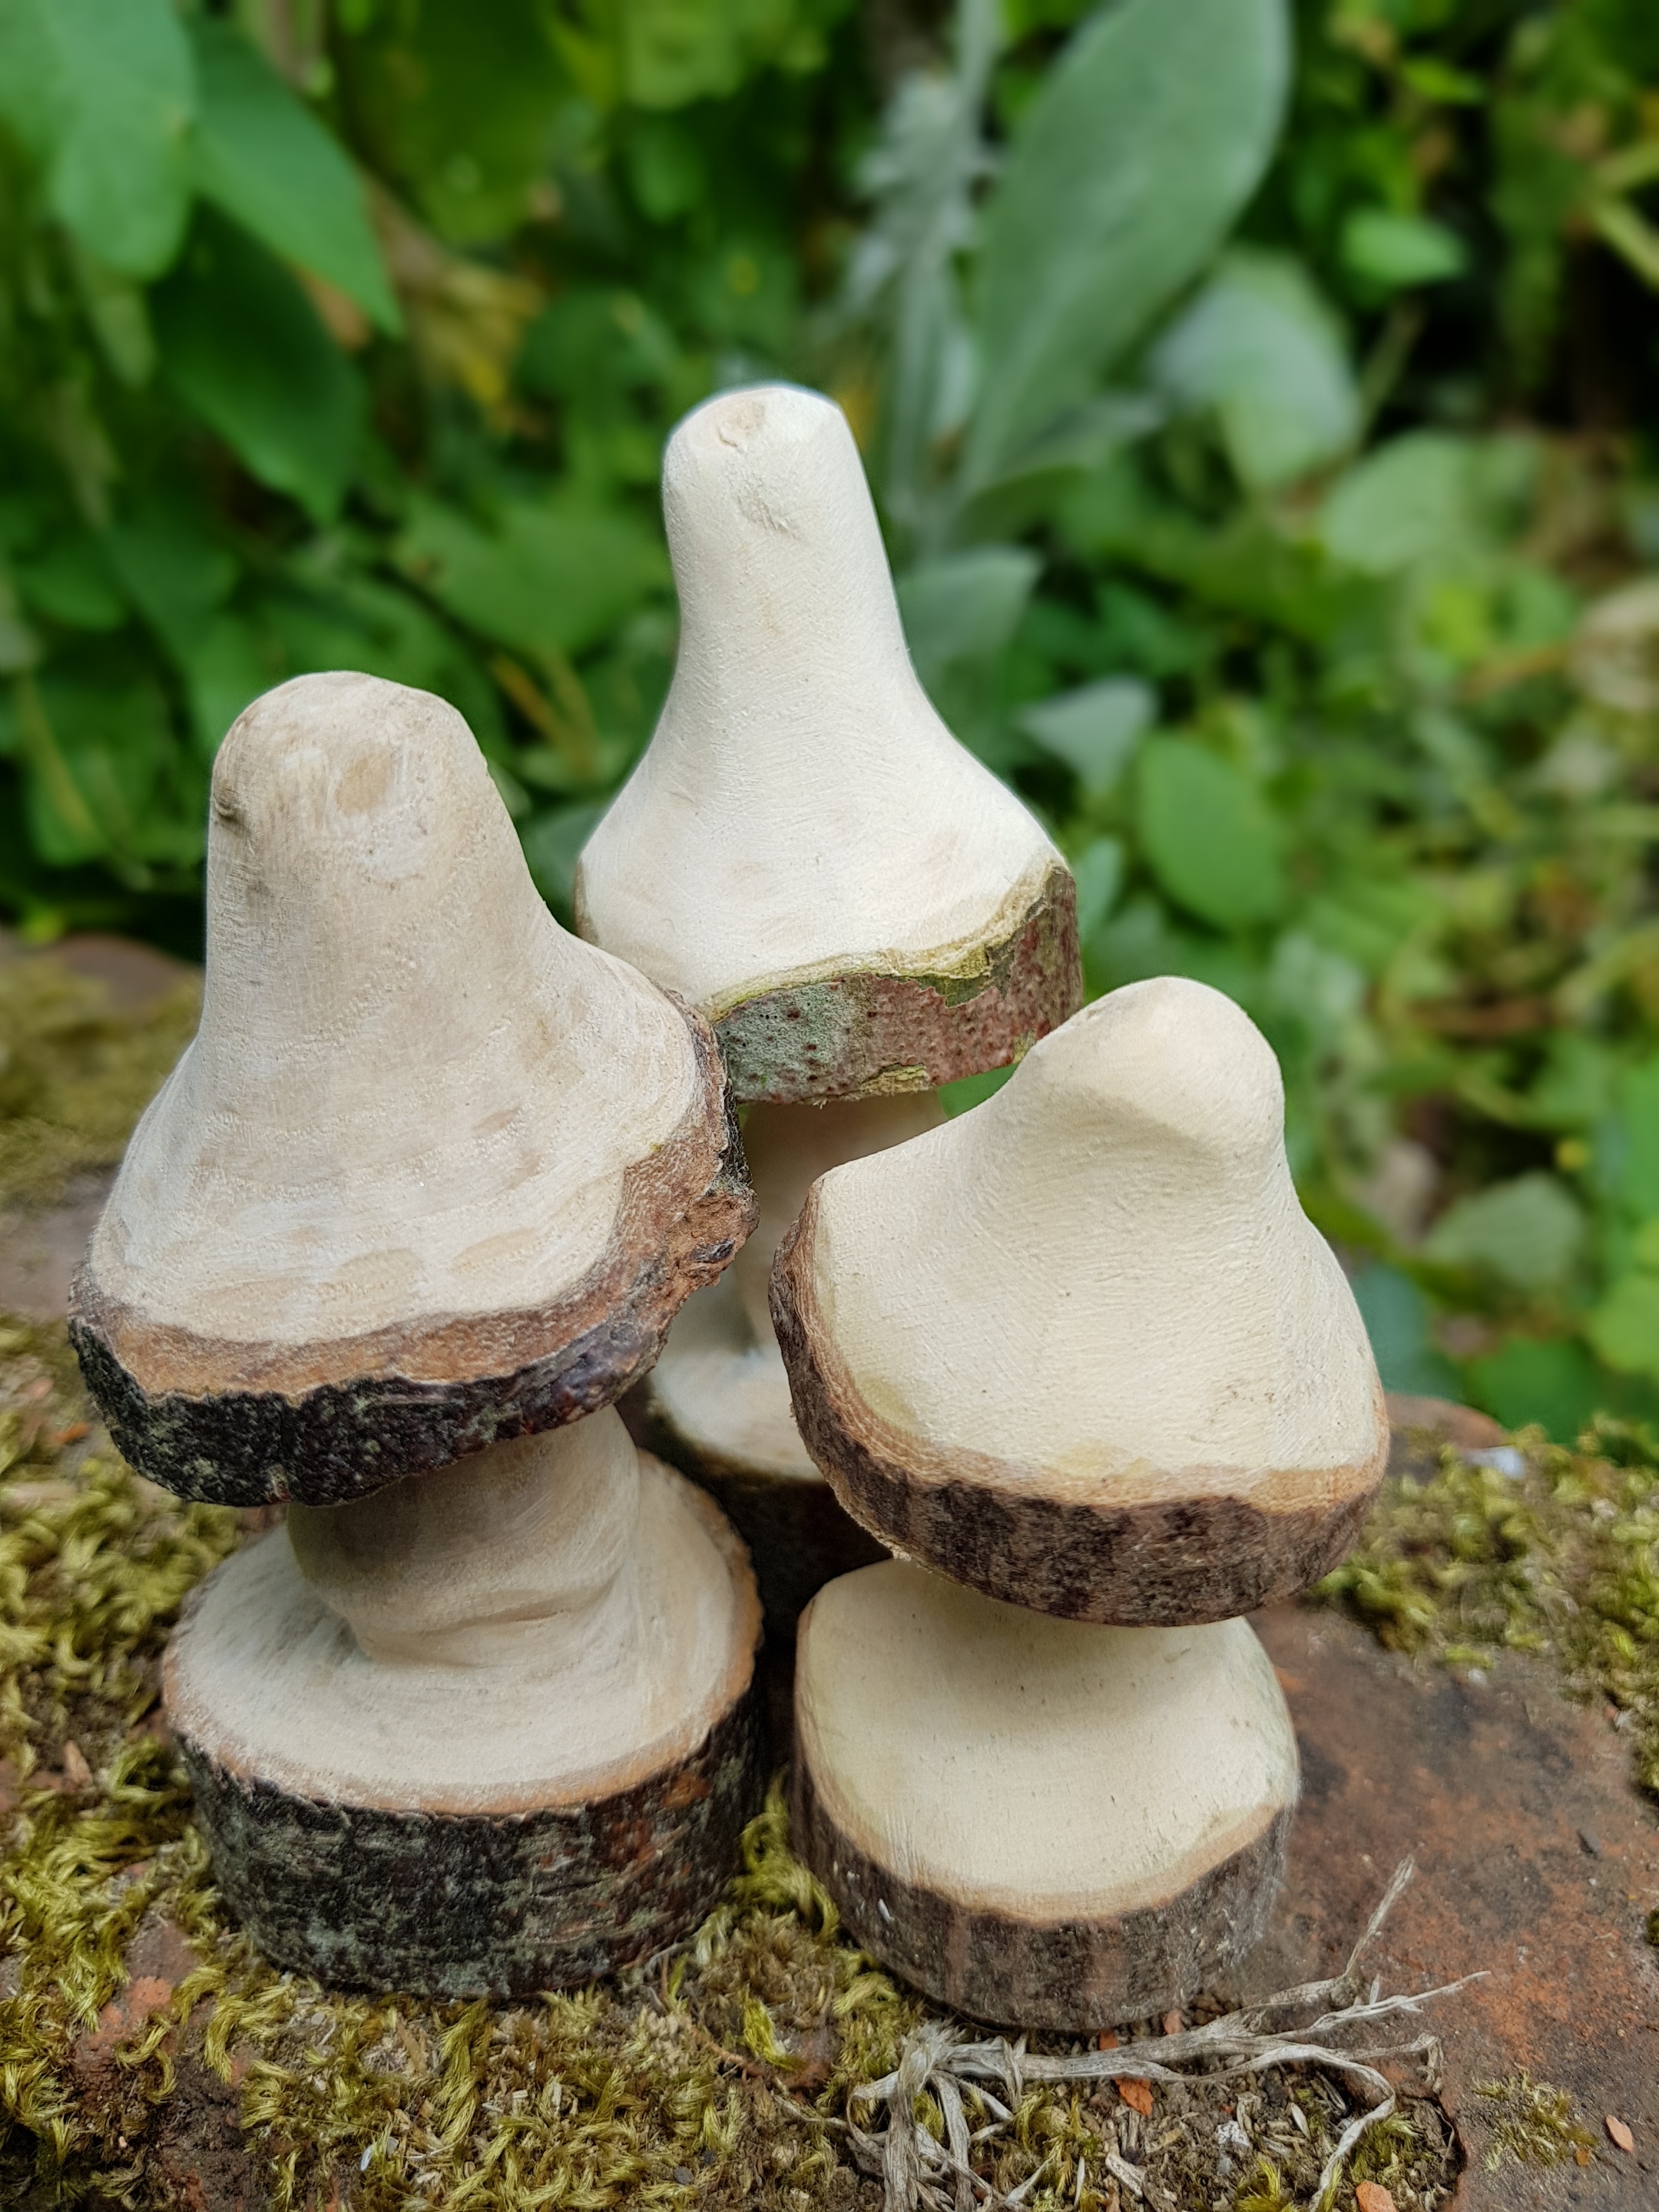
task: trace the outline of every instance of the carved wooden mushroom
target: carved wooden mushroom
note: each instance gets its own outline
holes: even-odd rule
[[[635,1449],[609,1401],[649,1363],[678,1304],[726,1261],[754,1212],[708,1027],[625,965],[561,932],[533,891],[507,817],[462,718],[437,699],[360,676],[301,678],[257,701],[228,736],[216,764],[209,856],[209,963],[202,1030],[136,1134],[76,1287],[75,1334],[89,1381],[134,1463],[187,1496],[292,1499],[288,1526],[225,1563],[193,1598],[166,1661],[166,1710],[191,1770],[220,1886],[272,1958],[333,1980],[455,1995],[516,1993],[588,1977],[677,1939],[717,1894],[755,1791],[757,1600],[744,1551],[703,1494]]]
[[[1284,1152],[1282,1083],[1271,1048],[1234,1003],[1200,983],[1167,978],[1128,986],[1091,1005],[1032,1050],[1003,1090],[970,1113],[901,1147],[837,1168],[816,1184],[774,1267],[774,1312],[801,1435],[850,1513],[890,1547],[991,1596],[1084,1621],[1179,1625],[1226,1619],[1304,1586],[1333,1565],[1353,1538],[1384,1469],[1389,1437],[1382,1396],[1363,1322],[1336,1261],[1298,1206]]]
[[[845,1575],[820,1590],[801,1618],[797,1645],[794,1840],[829,1886],[856,1942],[938,2002],[993,2022],[1079,2033],[1143,2017],[1183,2002],[1261,1940],[1280,1875],[1298,1777],[1294,1735],[1270,1662],[1247,1623],[1128,1630],[1060,1620],[994,1601],[901,1560]]]
[[[651,745],[580,856],[574,898],[581,930],[701,1009],[714,1024],[737,1097],[752,1103],[745,1130],[763,1227],[731,1277],[690,1308],[642,1395],[645,1431],[655,1447],[715,1491],[755,1548],[769,1621],[784,1628],[826,1576],[877,1554],[834,1505],[795,1434],[765,1304],[771,1244],[823,1170],[939,1124],[938,1085],[1010,1061],[1069,1013],[1080,998],[1073,884],[1061,856],[1023,804],[951,737],[910,665],[873,507],[846,418],[823,397],[777,385],[720,395],[681,423],[665,457],[664,504],[683,613],[675,680]]]
[[[561,931],[534,890],[507,817],[464,720],[441,700],[367,677],[337,674],[298,678],[256,701],[226,738],[215,766],[208,872],[208,970],[201,1029],[135,1133],[72,1294],[70,1334],[118,1443],[141,1473],[188,1496],[246,1505],[286,1497],[325,1504],[610,1402],[648,1365],[684,1297],[716,1277],[753,1218],[717,1055],[705,1025],[625,964]]]

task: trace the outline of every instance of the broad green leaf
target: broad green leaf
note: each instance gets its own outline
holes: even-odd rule
[[[1000,1091],[1015,1071],[1013,1064],[981,1072],[942,1086],[938,1095],[946,1116],[951,1119],[970,1110]]]
[[[1626,1072],[1618,1086],[1618,1102],[1624,1130],[1624,1159],[1620,1179],[1621,1194],[1631,1213],[1640,1218],[1659,1216],[1659,1057],[1654,1057]]]
[[[200,113],[193,149],[197,186],[283,258],[301,265],[356,301],[382,330],[396,334],[403,322],[369,218],[362,182],[337,142],[294,94],[232,21],[199,15],[191,23],[200,85]]]
[[[1160,343],[1153,357],[1153,374],[1177,403],[1191,410],[1213,410],[1232,465],[1245,485],[1262,489],[1285,483],[1334,459],[1355,441],[1360,423],[1360,403],[1342,330],[1300,264],[1286,257],[1240,252],[1231,256]]]
[[[1597,1353],[1610,1366],[1627,1373],[1638,1373],[1659,1378],[1659,1275],[1638,1270],[1621,1276],[1586,1319],[1586,1334]]]
[[[198,857],[203,842],[199,792],[180,786],[181,758],[161,687],[149,679],[106,685],[76,677],[49,676],[41,680],[21,718],[21,749],[27,768],[27,799],[31,830],[41,856],[60,866],[106,855],[126,865],[153,863],[185,865]]]
[[[398,548],[399,562],[451,613],[488,637],[528,654],[577,653],[599,639],[647,594],[667,581],[667,565],[655,533],[630,510],[568,492],[540,501],[516,501],[502,506],[492,528],[459,510],[431,500],[421,502]]]
[[[1480,485],[1470,441],[1441,433],[1425,431],[1406,434],[1369,455],[1340,479],[1324,503],[1320,527],[1325,547],[1333,557],[1362,574],[1382,575],[1402,570],[1431,554],[1473,541],[1480,529]]]
[[[1125,854],[1121,840],[1103,836],[1091,842],[1071,863],[1076,884],[1079,939],[1086,943],[1107,918],[1115,905],[1122,885]]]
[[[1430,1333],[1430,1312],[1422,1293],[1410,1278],[1394,1267],[1376,1264],[1359,1268],[1351,1279],[1351,1286],[1366,1327],[1382,1383],[1388,1389],[1412,1395],[1455,1397],[1461,1395],[1455,1370],[1433,1344]]]
[[[1557,1443],[1571,1445],[1598,1411],[1608,1406],[1608,1377],[1597,1369],[1580,1342],[1565,1339],[1545,1340],[1510,1337],[1496,1353],[1468,1362],[1467,1371],[1475,1400],[1511,1430],[1537,1422]]]
[[[356,465],[363,417],[363,392],[358,374],[334,345],[299,283],[258,242],[222,219],[204,214],[179,268],[156,291],[153,303],[163,363],[170,380],[197,413],[229,445],[255,478],[294,498],[319,523],[337,514]]]
[[[182,239],[190,202],[188,142],[197,98],[191,47],[169,0],[0,0],[0,111],[46,163],[47,197],[53,211],[104,267],[132,277],[152,277],[170,264]]]
[[[529,0],[421,0],[418,6],[380,7],[368,29],[334,42],[355,134],[377,173],[410,194],[444,236],[459,243],[504,236],[523,222],[548,178],[560,117],[575,89],[551,42],[550,11]]]
[[[1042,565],[1036,555],[1024,548],[986,544],[943,556],[913,568],[896,580],[896,591],[909,650],[922,682],[930,684],[955,662],[993,659],[1009,643],[1019,622]]]
[[[177,660],[185,662],[237,580],[237,562],[189,505],[158,496],[139,501],[119,519],[108,535],[111,556],[125,590]]]
[[[222,612],[212,617],[204,629],[192,637],[182,661],[198,756],[210,763],[233,723],[252,701],[291,672],[275,663],[270,641],[249,619],[237,613]]]
[[[47,161],[66,124],[69,93],[61,52],[53,33],[48,0],[0,0],[0,118],[30,155],[40,163]]]
[[[546,902],[568,921],[570,915],[575,866],[580,852],[605,810],[608,801],[579,803],[536,815],[520,829],[520,839],[532,877]]]
[[[1182,738],[1157,738],[1144,745],[1138,769],[1139,829],[1143,852],[1166,893],[1188,911],[1225,930],[1270,919],[1281,911],[1286,894],[1279,829],[1259,792],[1234,765],[1200,744]]]
[[[86,532],[58,541],[41,554],[17,563],[16,576],[25,600],[33,610],[76,629],[97,632],[118,629],[127,619],[128,608],[101,543]]]
[[[1116,784],[1139,741],[1156,717],[1158,697],[1150,684],[1133,677],[1109,678],[1024,708],[1017,717],[1020,727],[1042,747],[1071,767],[1086,792],[1106,792]]]
[[[982,371],[966,460],[970,486],[990,482],[1063,413],[1088,398],[1102,373],[1131,348],[1213,253],[1260,177],[1277,133],[1288,79],[1291,40],[1284,0],[1121,0],[1083,26],[1021,118],[1006,167],[985,210],[978,317]]]
[[[1483,1267],[1518,1291],[1556,1289],[1570,1277],[1583,1250],[1587,1226],[1581,1207],[1564,1184],[1547,1172],[1534,1170],[1507,1181],[1493,1183],[1455,1202],[1435,1223],[1423,1246],[1424,1256],[1446,1264]]]
[[[1340,251],[1345,265],[1362,279],[1390,290],[1447,280],[1462,273],[1467,258],[1460,238],[1431,219],[1376,207],[1357,210],[1344,223]]]

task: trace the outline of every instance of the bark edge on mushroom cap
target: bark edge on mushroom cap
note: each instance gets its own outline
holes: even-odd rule
[[[1263,1940],[1284,1872],[1293,1806],[1280,1807],[1255,1837],[1164,1903],[1091,1919],[1031,1920],[969,1904],[908,1881],[875,1861],[842,1832],[826,1809],[805,1759],[796,1759],[791,1821],[797,1848],[829,1889],[852,1936],[861,1947],[937,2002],[993,2024],[1066,2033],[1094,2031],[1182,2002]]]
[[[715,1029],[735,1095],[744,1101],[778,1103],[859,1098],[931,1089],[1018,1060],[1030,1045],[1066,1020],[1083,1001],[1075,882],[1064,866],[1055,866],[1010,933],[986,945],[973,962],[941,974],[857,969],[768,989],[716,1015]]]
[[[1231,1619],[1316,1582],[1350,1549],[1387,1469],[1388,1430],[1378,1388],[1381,1449],[1365,1465],[1335,1470],[1345,1487],[1334,1504],[1278,1512],[1224,1490],[1128,1504],[1045,1494],[1029,1468],[968,1449],[934,1448],[877,1414],[862,1398],[817,1316],[812,1252],[818,1194],[816,1187],[778,1250],[772,1277],[772,1316],[789,1377],[793,1415],[810,1452],[849,1515],[884,1544],[986,1595],[1064,1618],[1127,1626],[1185,1626]]]
[[[337,1504],[507,1439],[560,1425],[611,1403],[650,1368],[680,1304],[718,1275],[755,1220],[732,1101],[712,1032],[702,1017],[675,1000],[694,1041],[698,1098],[678,1130],[659,1151],[626,1170],[610,1250],[551,1307],[449,1316],[309,1346],[252,1346],[155,1323],[103,1295],[85,1266],[72,1286],[69,1331],[84,1375],[117,1444],[139,1473],[185,1497],[245,1506],[292,1498],[313,1504]]]

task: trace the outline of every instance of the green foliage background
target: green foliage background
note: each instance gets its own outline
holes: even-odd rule
[[[293,672],[350,665],[443,692],[468,715],[556,910],[585,835],[648,736],[672,664],[674,603],[654,501],[661,443],[678,415],[720,385],[786,374],[835,392],[866,447],[919,668],[955,729],[1053,823],[1078,869],[1091,988],[1174,969],[1217,982],[1262,1023],[1286,1066],[1293,1156],[1309,1207],[1345,1248],[1390,1383],[1458,1391],[1566,1438],[1595,1411],[1659,1414],[1659,13],[1626,0],[963,0],[948,20],[927,0],[0,0],[0,905],[28,938],[112,926],[196,949],[207,778],[218,739],[246,701]]]

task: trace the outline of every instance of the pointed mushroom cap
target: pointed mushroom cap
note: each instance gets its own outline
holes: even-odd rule
[[[506,812],[464,719],[435,696],[342,672],[295,679],[255,702],[228,735],[215,766],[209,851],[207,979],[200,1031],[140,1124],[94,1235],[74,1300],[77,1346],[122,1448],[144,1472],[190,1493],[249,1502],[271,1493],[326,1503],[607,1402],[648,1363],[677,1305],[720,1267],[747,1225],[747,1194],[732,1184],[724,1091],[708,1030],[626,964],[562,932],[534,890]]]
[[[996,1097],[929,1134],[833,1170],[816,1185],[774,1272],[774,1309],[803,1437],[852,1513],[894,1547],[997,1597],[1079,1619],[1173,1624],[1235,1615],[1316,1578],[1349,1540],[1382,1472],[1389,1431],[1364,1324],[1334,1257],[1298,1206],[1284,1151],[1282,1085],[1272,1049],[1234,1003],[1200,983],[1166,977],[1130,986],[1092,1004],[1036,1047]]]
[[[954,739],[927,700],[909,661],[875,514],[848,424],[831,401],[792,386],[722,393],[685,418],[668,445],[663,500],[682,611],[681,641],[672,686],[651,745],[581,854],[575,895],[580,928],[697,1006],[715,1024],[738,1096],[781,1101],[923,1088],[1002,1062],[1070,1012],[1079,998],[1074,889],[1060,854],[1022,803]]]

